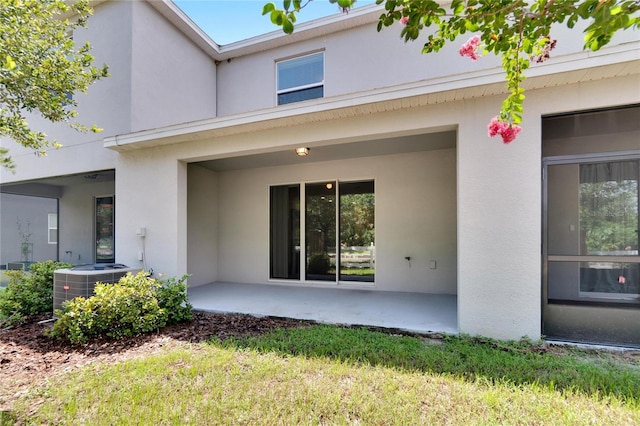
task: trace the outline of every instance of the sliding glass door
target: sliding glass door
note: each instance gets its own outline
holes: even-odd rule
[[[375,277],[375,198],[373,181],[349,182],[332,181],[276,186],[270,188],[270,278],[330,282],[346,281],[373,282]],[[301,246],[304,248],[301,261]],[[305,212],[302,221],[301,211]],[[301,267],[303,271],[302,278],[300,273]],[[304,242],[299,237],[304,236]]]

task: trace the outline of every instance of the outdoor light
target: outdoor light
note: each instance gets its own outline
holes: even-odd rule
[[[295,149],[295,151],[298,156],[305,156],[309,154],[309,148],[305,147],[300,147]]]

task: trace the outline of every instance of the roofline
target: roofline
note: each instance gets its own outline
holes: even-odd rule
[[[294,33],[290,35],[285,34],[282,30],[278,29],[265,34],[225,45],[219,45],[196,24],[171,0],[145,0],[215,61],[220,61],[260,52],[337,32],[351,28],[372,24],[378,21],[385,7],[377,5],[368,5],[353,9],[347,14],[336,14],[297,25]],[[97,0],[91,3],[99,4],[106,0]]]
[[[222,46],[220,52],[222,59],[246,55],[319,37],[345,30],[377,23],[384,10],[382,5],[373,4],[352,9],[349,13],[338,13],[296,25],[294,33],[287,35],[280,28],[268,33]]]
[[[171,0],[145,0],[155,9],[199,47],[212,58],[216,59],[220,52],[220,46],[216,43],[199,27]]]

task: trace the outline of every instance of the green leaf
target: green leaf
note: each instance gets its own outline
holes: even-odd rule
[[[294,26],[292,22],[288,19],[287,19],[283,21],[283,31],[287,34],[292,34],[294,30]]]
[[[283,8],[285,11],[289,11],[291,4],[291,0],[283,0]]]
[[[279,10],[275,10],[271,12],[270,18],[272,23],[278,26],[282,26],[285,18],[285,16],[283,12]]]
[[[451,4],[451,7],[455,15],[460,15],[464,11],[465,7],[464,3],[460,0],[453,0]]]
[[[87,43],[76,46],[72,38],[66,36],[85,24],[91,12],[88,0],[78,0],[73,2],[32,0],[0,0],[0,32],[2,39],[0,50],[0,69],[3,81],[0,85],[0,137],[7,137],[39,154],[46,153],[48,147],[56,146],[55,141],[49,140],[45,133],[31,129],[24,116],[25,112],[33,113],[52,122],[62,122],[74,129],[86,132],[86,128],[75,120],[77,112],[67,106],[74,105],[75,101],[67,102],[65,93],[85,93],[89,85],[108,74],[105,65],[101,71],[92,65],[93,58],[90,54],[91,46]],[[7,166],[10,159],[6,152],[0,152],[0,165]],[[74,20],[63,18],[69,10],[74,16]]]
[[[266,15],[266,14],[271,12],[275,10],[275,4],[271,3],[268,3],[263,6],[263,8],[262,15]]]
[[[472,21],[468,20],[465,21],[465,26],[466,30],[471,31],[469,32],[474,32],[478,30],[478,25]]]

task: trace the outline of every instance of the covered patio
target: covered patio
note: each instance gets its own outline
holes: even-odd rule
[[[189,301],[196,310],[221,313],[241,313],[259,316],[274,316],[317,321],[321,323],[360,325],[397,329],[424,334],[437,332],[453,334],[458,333],[457,320],[457,296],[453,295],[382,291],[255,284],[243,284],[223,282],[217,282],[188,289]]]

